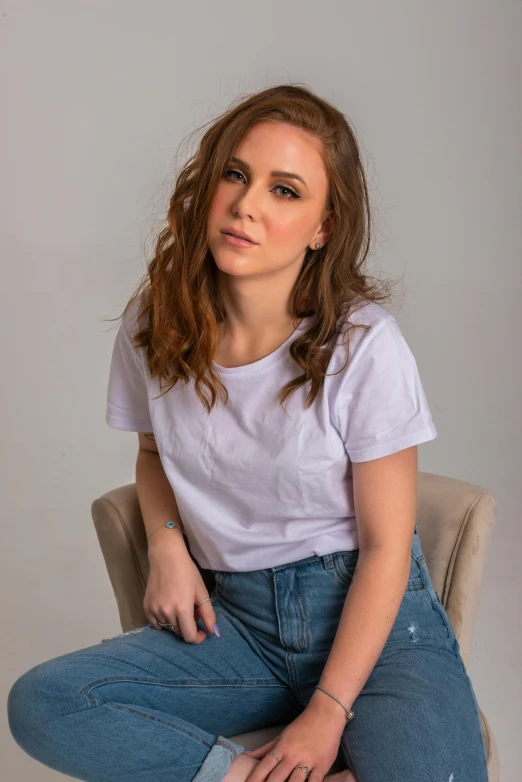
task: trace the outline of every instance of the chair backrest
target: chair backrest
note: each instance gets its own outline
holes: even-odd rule
[[[459,643],[463,660],[468,666],[480,591],[492,533],[496,518],[496,499],[488,490],[475,484],[431,473],[419,472],[418,479],[417,511],[419,536],[434,588],[438,593],[452,623]]]
[[[480,487],[466,482],[425,472],[418,472],[417,523],[420,540],[434,587],[439,594],[455,630],[464,662],[468,663],[481,584],[495,518],[496,501],[492,494]],[[117,603],[122,631],[126,632],[148,622],[142,604],[149,572],[146,535],[140,509],[135,482],[111,490],[92,502],[91,511],[95,528]],[[212,590],[214,579],[212,572],[199,568],[208,590]]]

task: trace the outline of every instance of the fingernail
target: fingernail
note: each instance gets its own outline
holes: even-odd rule
[[[216,636],[221,637],[221,633],[220,632],[217,624],[213,624],[213,630]]]

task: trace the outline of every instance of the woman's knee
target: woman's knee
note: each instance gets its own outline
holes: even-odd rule
[[[41,688],[38,682],[39,675],[38,666],[27,671],[16,680],[9,690],[7,702],[7,712],[9,729],[16,742],[25,749],[26,743],[26,737],[31,735],[34,728],[34,699],[37,693],[41,692]]]
[[[54,719],[58,716],[78,708],[78,696],[74,694],[70,681],[59,664],[52,660],[38,664],[21,675],[12,685],[9,691],[7,701],[7,713],[10,732],[17,743],[27,751],[31,752],[31,747],[43,734],[47,734]]]

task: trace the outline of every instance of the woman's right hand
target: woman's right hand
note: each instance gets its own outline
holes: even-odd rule
[[[210,596],[200,572],[186,548],[163,545],[149,553],[150,570],[143,604],[145,612],[150,623],[154,628],[160,630],[164,629],[174,633],[189,643],[200,644],[206,637],[206,631],[197,628],[196,621],[200,616],[208,633],[214,634],[213,625],[217,622],[211,600],[207,600],[196,608],[196,603]],[[160,625],[159,621],[180,626],[173,631],[166,625]]]

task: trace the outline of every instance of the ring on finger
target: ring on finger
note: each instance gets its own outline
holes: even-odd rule
[[[305,765],[297,765],[296,768],[298,768],[302,770],[305,774],[305,777],[307,780],[310,775],[310,773],[309,768]],[[277,759],[278,763],[282,761],[281,760],[273,751],[270,751],[265,754],[269,755],[273,755]]]
[[[175,630],[179,629],[179,624],[171,624],[167,622],[159,622],[157,623],[163,626],[168,626],[170,630]]]

